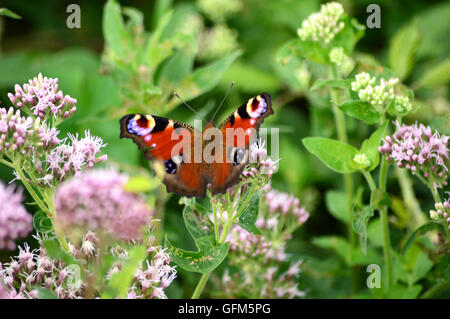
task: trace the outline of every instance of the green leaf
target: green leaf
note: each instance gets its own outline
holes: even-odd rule
[[[367,235],[368,239],[372,245],[379,247],[383,247],[384,243],[383,237],[383,233],[379,230],[381,230],[381,221],[379,217],[372,218],[369,222],[367,229]]]
[[[39,299],[58,299],[57,295],[55,292],[42,287],[36,287],[34,288],[38,291]]]
[[[421,251],[420,251],[415,261],[412,273],[411,280],[410,284],[416,283],[416,282],[425,277],[428,272],[433,268],[434,264],[427,255],[427,254]]]
[[[108,284],[106,295],[103,296],[112,298],[117,297],[122,298],[126,298],[128,291],[132,284],[135,273],[138,268],[142,263],[145,259],[147,255],[146,248],[143,246],[135,246],[128,252],[128,256],[123,263],[120,271],[113,274]]]
[[[302,141],[307,150],[316,156],[327,166],[335,171],[345,174],[355,172],[357,169],[353,162],[353,158],[359,152],[357,149],[350,145],[331,139],[319,137],[310,137],[302,139]]]
[[[395,34],[390,44],[389,53],[389,62],[391,67],[397,76],[402,80],[408,77],[415,63],[416,55],[421,39],[421,34],[416,22],[414,22],[404,27]]]
[[[351,54],[355,46],[358,41],[364,34],[365,27],[357,22],[356,19],[351,19],[351,21],[347,15],[344,19],[344,27],[336,36],[331,42],[331,47],[342,47],[347,55]]]
[[[355,232],[360,235],[361,242],[363,254],[366,255],[367,241],[367,225],[369,220],[374,214],[368,205],[361,208],[357,206],[354,206],[353,211],[354,218],[352,224],[352,226]]]
[[[429,69],[423,74],[419,83],[420,83],[422,87],[434,87],[447,84],[450,82],[450,59],[447,58],[446,60],[433,67]]]
[[[119,4],[114,0],[108,0],[104,7],[103,22],[103,32],[105,40],[109,47],[111,48],[115,55],[122,59],[126,58],[128,54],[130,49],[132,48],[131,43],[132,43],[130,34],[128,32],[124,24],[123,18],[121,12],[121,8]]]
[[[22,17],[17,14],[6,8],[0,8],[0,16],[3,15],[3,16],[7,16],[11,18],[18,19],[22,19]]]
[[[431,122],[430,126],[434,129],[441,133],[441,134],[450,135],[450,114],[442,116],[436,118]]]
[[[300,39],[294,39],[284,44],[278,51],[276,57],[276,61],[284,65],[289,63],[291,58],[295,56],[310,60],[318,63],[323,64],[327,63],[329,59],[328,54],[328,50],[316,42],[307,40],[304,41]]]
[[[179,83],[189,75],[192,71],[197,50],[195,40],[192,36],[191,38],[184,47],[176,52],[163,66],[161,73],[161,81],[166,81],[172,84]]]
[[[312,243],[317,246],[326,249],[331,249],[335,251],[337,255],[343,259],[348,266],[350,263],[350,253],[351,247],[347,240],[339,236],[331,235],[329,236],[325,236],[315,237],[312,239]]]
[[[255,224],[258,216],[259,211],[260,193],[257,193],[253,195],[253,196],[250,200],[248,206],[243,214],[239,219],[238,225],[250,232],[257,235],[261,234],[260,230],[257,228]]]
[[[213,240],[212,236],[208,236],[208,239],[202,238],[197,239],[196,244],[203,249],[196,252],[183,250],[172,245],[166,237],[165,245],[169,250],[174,262],[180,267],[188,271],[202,273],[202,274],[211,272],[222,263],[228,253],[229,247],[229,242],[207,247]]]
[[[149,68],[152,73],[161,62],[166,58],[172,54],[173,50],[173,45],[168,41],[165,42],[164,45],[160,44],[161,36],[164,30],[168,24],[172,16],[173,11],[170,10],[163,15],[158,22],[157,26],[151,35],[146,45],[145,52],[144,54],[146,58],[147,64]]]
[[[370,161],[370,165],[367,169],[367,171],[371,171],[375,169],[378,165],[380,161],[380,155],[378,149],[382,141],[381,139],[384,137],[388,122],[386,122],[381,126],[374,132],[372,134],[369,138],[364,141],[361,147],[360,151],[366,155],[368,160]]]
[[[137,175],[139,176],[134,176],[130,178],[124,186],[124,190],[128,192],[137,193],[149,192],[152,191],[158,187],[161,183],[159,179],[155,178],[145,175]]]
[[[194,240],[202,237],[209,236],[214,236],[214,227],[213,223],[209,219],[207,213],[204,208],[197,204],[196,205],[195,198],[191,205],[186,205],[183,211],[183,218],[186,226],[190,234]]]
[[[384,207],[392,207],[392,203],[390,199],[389,195],[387,192],[377,189],[371,192],[370,203],[370,207],[372,210],[376,210],[381,208]]]
[[[242,63],[236,62],[231,65],[226,71],[223,76],[220,82],[226,87],[228,87],[232,81],[236,81],[238,78],[239,86],[243,91],[251,92],[254,91],[275,91],[281,88],[282,84],[280,80],[273,73],[269,71],[263,70],[251,64]]]
[[[352,117],[363,121],[368,124],[375,124],[379,122],[382,114],[376,110],[376,108],[369,103],[364,101],[358,100],[349,100],[338,107],[344,112],[344,113]]]
[[[423,288],[421,285],[415,285],[411,287],[407,287],[403,285],[397,284],[398,285],[393,285],[390,289],[389,294],[389,298],[396,299],[414,299],[418,297],[420,293]]]
[[[203,236],[205,237],[201,237],[195,240],[196,245],[199,249],[199,251],[205,251],[216,245],[216,241],[214,236]]]
[[[433,230],[437,230],[441,231],[445,234],[445,230],[443,225],[439,223],[435,222],[429,222],[421,226],[411,233],[402,248],[402,254],[404,255],[407,251],[416,238],[428,232]]]
[[[313,91],[320,88],[329,87],[345,89],[349,88],[352,81],[351,79],[318,79],[310,89],[312,91]]]
[[[289,41],[282,46],[277,52],[276,57],[276,61],[281,64],[283,65],[287,65],[290,61],[292,57],[292,56],[296,55],[298,56],[299,55],[297,51],[299,46],[300,46],[301,39],[295,39]]]
[[[241,53],[241,51],[237,51],[229,55],[219,59],[204,66],[198,68],[180,83],[176,90],[185,100],[190,100],[210,90],[216,86],[220,80],[225,71]],[[175,101],[171,103],[179,103],[179,101]]]
[[[327,209],[335,218],[345,223],[347,223],[351,220],[348,212],[347,197],[346,193],[340,191],[334,190],[330,190],[332,191],[327,191],[325,197]]]
[[[42,240],[42,244],[44,247],[46,251],[48,256],[52,259],[56,259],[64,261],[64,262],[67,266],[70,265],[74,264],[80,266],[78,261],[74,259],[74,257],[70,254],[62,249],[59,243],[56,239],[48,239],[46,240]]]
[[[52,231],[53,229],[53,225],[51,220],[44,211],[41,210],[34,214],[33,219],[33,225],[36,230],[41,233],[48,233]]]

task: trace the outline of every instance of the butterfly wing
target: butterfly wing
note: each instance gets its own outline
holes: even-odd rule
[[[195,163],[193,159],[193,155],[194,135],[199,132],[189,125],[162,117],[153,115],[135,114],[130,114],[125,116],[120,120],[121,130],[120,138],[130,138],[138,145],[139,149],[143,149],[145,157],[151,160],[153,168],[157,162],[162,164],[165,170],[163,182],[166,186],[168,192],[174,192],[186,196],[204,196],[206,191],[206,183],[200,171],[201,163]]]
[[[256,139],[261,124],[267,116],[273,114],[270,95],[266,94],[261,94],[250,99],[239,107],[223,121],[219,128],[222,132],[224,149],[223,153],[226,157],[226,162],[216,164],[211,167],[211,185],[213,194],[226,192],[225,190],[238,182],[242,171],[247,164],[249,159],[249,145]]]

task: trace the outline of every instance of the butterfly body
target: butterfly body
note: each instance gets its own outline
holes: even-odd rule
[[[212,121],[208,121],[202,132],[184,123],[153,115],[135,114],[126,115],[120,120],[121,128],[121,138],[130,138],[144,151],[144,155],[154,163],[158,162],[163,164],[165,172],[163,182],[166,186],[167,191],[190,197],[204,197],[209,183],[212,194],[223,193],[230,187],[239,182],[240,174],[249,161],[249,146],[252,140],[256,138],[260,126],[266,116],[273,114],[269,94],[262,94],[250,99],[247,103],[242,105],[223,121],[218,128]]]

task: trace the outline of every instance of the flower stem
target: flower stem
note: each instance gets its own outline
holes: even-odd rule
[[[49,215],[49,210],[48,208],[41,199],[35,191],[33,187],[29,184],[27,179],[20,166],[20,164],[16,163],[12,163],[13,166],[10,166],[15,170],[24,186],[32,197],[33,199],[39,207],[41,209]]]
[[[230,230],[235,220],[241,216],[247,207],[251,199],[254,195],[258,188],[257,183],[253,183],[243,203],[238,210],[234,216],[228,216],[227,220],[223,228],[223,231],[217,243],[218,232],[217,227],[218,229],[216,213],[217,214],[214,204],[213,205],[214,219],[216,234],[216,240],[217,244],[221,244],[225,241]],[[212,271],[211,272],[203,274],[198,282],[191,299],[198,299],[202,292],[206,283],[207,282]],[[229,213],[234,210],[229,193],[227,193],[227,197],[228,203],[227,212]]]
[[[390,287],[392,283],[392,268],[391,264],[390,241],[390,236],[388,219],[387,208],[388,207],[384,206],[380,209],[381,229],[383,236],[384,255],[385,259],[386,267],[387,279],[387,290],[384,291],[389,291]],[[388,168],[388,164],[385,158],[383,156],[380,169],[379,188],[383,193],[386,189],[386,185]]]
[[[338,89],[332,87],[331,92],[331,96],[333,101],[332,106],[338,138],[340,142],[347,143],[348,141],[346,129],[345,117],[343,113],[338,106],[340,103],[340,93]],[[353,204],[353,180],[351,174],[344,174],[344,179],[347,198],[347,208],[349,216],[349,221],[347,227],[348,237],[351,248],[355,247],[355,236],[352,225],[353,221],[353,216],[352,212]],[[353,291],[356,292],[358,289],[358,277],[356,271],[351,271],[351,278]],[[335,66],[332,70],[332,78],[339,79],[340,77],[338,69]],[[350,248],[348,257],[351,262],[352,259],[352,249]]]
[[[212,272],[209,272],[202,275],[192,295],[191,299],[199,299],[200,296],[206,283],[208,280],[211,273]]]
[[[370,189],[372,192],[376,190],[376,186],[374,181],[370,173],[366,171],[362,171],[363,174],[368,184]]]
[[[213,207],[214,222],[215,236],[216,244],[219,244],[219,232],[218,228],[217,213],[216,205],[213,202],[212,209]]]
[[[398,167],[395,167],[395,173],[399,182],[404,202],[406,206],[411,213],[412,217],[412,223],[411,227],[414,229],[420,226],[426,222],[426,219],[422,210],[421,209],[412,187],[412,183],[410,178],[406,171]]]

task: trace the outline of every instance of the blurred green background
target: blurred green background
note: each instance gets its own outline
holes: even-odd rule
[[[235,108],[252,96],[266,91],[273,97],[275,115],[266,120],[264,126],[280,128],[280,169],[273,179],[273,187],[296,194],[313,215],[289,243],[289,252],[302,257],[306,262],[304,273],[300,280],[300,288],[308,290],[308,297],[342,297],[350,294],[348,273],[338,255],[312,244],[312,238],[325,235],[345,235],[346,229],[327,209],[325,195],[326,190],[342,187],[342,178],[325,167],[304,149],[300,141],[307,136],[335,137],[334,122],[331,110],[321,105],[321,100],[306,90],[312,84],[307,71],[299,64],[297,76],[279,65],[275,59],[276,53],[282,44],[296,36],[296,31],[303,19],[320,8],[320,0],[242,0],[240,9],[221,22],[231,32],[209,39],[206,43],[216,42],[217,49],[213,53],[209,46],[199,47],[194,66],[200,66],[212,59],[241,48],[242,54],[225,72],[217,86],[210,91],[189,101],[192,106],[206,116],[211,114],[224,95],[231,82],[236,83],[215,122],[220,121]],[[68,29],[66,7],[75,1],[38,1],[12,0],[0,2],[0,7],[5,7],[20,15],[22,19],[0,18],[0,106],[9,107],[7,92],[13,91],[14,84],[25,82],[40,72],[49,77],[58,77],[61,89],[78,100],[78,112],[63,124],[62,131],[82,132],[87,129],[103,138],[108,145],[106,149],[110,162],[149,167],[135,146],[127,140],[120,140],[118,120],[123,108],[123,101],[115,80],[102,65],[104,42],[102,27],[103,1],[76,1],[81,9],[81,29]],[[392,38],[405,25],[416,22],[421,32],[421,40],[417,52],[415,67],[403,82],[414,87],[423,72],[449,56],[450,42],[446,39],[450,33],[450,1],[377,1],[381,8],[381,29],[368,29],[357,47],[357,52],[364,52],[366,59],[376,58],[384,65],[388,65],[388,54]],[[210,28],[219,23],[198,8],[198,1],[119,1],[122,6],[134,7],[143,13],[145,30],[154,31],[157,12],[162,5],[175,8],[173,19],[184,19],[186,12],[199,15],[204,28]],[[448,113],[448,85],[415,91],[417,100],[423,107],[411,116],[411,120],[419,119],[426,124],[436,115]],[[166,209],[165,229],[169,237],[179,243],[191,241],[184,227],[177,196],[171,196]],[[198,275],[184,272],[180,269],[179,280],[169,288],[168,297],[190,296]],[[347,13],[364,25],[368,15],[365,8],[374,1],[342,1]],[[369,132],[369,128],[349,118],[348,125],[350,142],[362,140]],[[178,106],[164,115],[178,120],[191,122],[195,117],[185,106]],[[420,185],[415,188],[425,210],[431,207],[432,199]],[[13,179],[9,169],[0,166],[0,179],[7,181]],[[393,216],[399,227],[392,230],[393,247],[402,226],[398,216]],[[393,195],[398,191],[396,185],[390,185]],[[148,112],[157,112],[152,106],[148,106]]]

